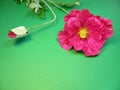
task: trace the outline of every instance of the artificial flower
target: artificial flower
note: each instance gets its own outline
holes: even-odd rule
[[[11,32],[8,33],[8,37],[11,38],[17,38],[22,37],[26,35],[28,34],[26,33],[28,33],[26,28],[24,26],[20,26],[18,27],[17,27],[9,31]]]
[[[101,49],[108,38],[110,38],[113,34],[112,21],[106,18],[103,18],[99,16],[96,16],[92,14],[86,9],[80,10],[82,11],[78,10],[75,9],[73,10],[68,14],[64,17],[65,24],[64,26],[64,30],[59,32],[58,35],[58,40],[62,48],[64,48],[66,50],[71,50],[69,49],[73,48],[77,51],[82,51],[84,52],[86,56],[94,56],[99,54]]]
[[[40,1],[38,0],[32,0],[30,3],[30,0],[28,0],[27,5],[30,7],[28,8],[34,9],[34,12],[37,13],[38,13],[40,8],[42,8],[41,4],[40,6]]]

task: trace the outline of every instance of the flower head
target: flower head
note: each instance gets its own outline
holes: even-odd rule
[[[28,0],[27,5],[28,6],[30,7],[28,8],[34,9],[34,12],[37,13],[38,13],[40,8],[42,8],[41,4],[40,6],[40,1],[38,0],[32,0],[30,3],[30,0]]]
[[[15,38],[22,37],[26,35],[28,34],[26,33],[28,33],[26,28],[24,26],[21,26],[17,27],[11,30],[10,31],[8,34],[9,38]]]
[[[68,14],[64,17],[65,24],[64,26],[64,30],[59,32],[58,35],[58,39],[60,44],[65,50],[69,50],[73,47],[76,51],[82,51],[84,52],[86,56],[94,56],[99,54],[102,47],[108,38],[109,38],[113,35],[113,31],[112,24],[111,20],[110,20],[106,18],[101,18],[100,16],[96,16],[92,14],[86,9],[82,10],[73,10]]]

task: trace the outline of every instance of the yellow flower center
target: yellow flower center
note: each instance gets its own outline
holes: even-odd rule
[[[82,38],[84,39],[87,38],[88,32],[87,28],[80,28],[79,32],[78,33],[81,39]]]

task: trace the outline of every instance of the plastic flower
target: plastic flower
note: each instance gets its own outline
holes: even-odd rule
[[[42,8],[41,4],[40,6],[40,1],[38,0],[32,0],[32,1],[29,5],[30,8],[35,10],[33,11],[36,13],[38,13],[40,8]],[[28,4],[30,1],[28,0]]]
[[[65,50],[69,50],[73,47],[76,51],[82,51],[84,52],[86,56],[94,56],[99,54],[101,49],[108,38],[109,38],[113,35],[113,31],[112,24],[111,20],[110,20],[106,18],[101,18],[100,16],[96,16],[92,14],[86,9],[82,10],[73,10],[68,14],[64,17],[65,24],[64,26],[64,30],[59,32],[58,35],[58,39],[60,44]]]
[[[28,34],[26,33],[28,33],[26,28],[24,26],[20,26],[11,30],[10,31],[8,34],[8,37],[11,38],[17,38],[22,37],[26,35]]]

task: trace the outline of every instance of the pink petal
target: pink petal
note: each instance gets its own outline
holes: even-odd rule
[[[73,45],[75,50],[78,51],[82,50],[83,49],[85,45],[84,46],[84,41],[79,39],[77,40],[75,40]]]
[[[70,45],[68,40],[68,36],[67,32],[63,31],[60,31],[58,34],[58,39],[61,46],[62,47],[66,50],[70,50],[72,47],[72,45]]]
[[[101,40],[101,42],[97,41],[92,38],[88,38],[86,42],[85,47],[83,50],[87,57],[88,56],[94,56],[99,54],[102,47],[105,41],[102,42]]]
[[[79,51],[83,49],[84,45],[84,40],[80,39],[78,35],[74,34],[69,40],[69,43],[73,46],[76,51]]]
[[[90,13],[87,9],[84,9],[76,15],[76,19],[77,17],[80,21],[82,25],[83,24],[84,26],[84,24],[88,18],[93,16],[94,15]]]
[[[84,18],[88,19],[87,18],[94,16],[94,15],[90,13],[88,9],[83,9],[81,12],[81,13],[84,17]]]
[[[13,32],[11,30],[8,34],[9,37],[12,38],[16,38],[17,35]]]
[[[91,30],[92,31],[100,32],[102,22],[101,24],[101,22],[98,18],[94,17],[90,17],[90,19],[89,17],[85,23],[85,26]]]
[[[65,30],[70,36],[76,34],[78,32],[79,28],[80,27],[77,27],[74,25],[72,23],[70,27],[68,24],[65,24],[64,28],[64,32]]]
[[[76,27],[80,27],[81,25],[80,21],[76,18],[75,17],[71,17],[68,21],[67,23],[70,28],[71,26],[74,27],[72,26]]]
[[[107,39],[108,38],[112,37],[113,33],[114,34],[112,26],[112,21],[107,19],[108,18],[103,18],[102,21],[102,23],[104,23],[103,33],[103,37]]]
[[[71,12],[64,17],[64,21],[67,22],[68,22],[69,19],[73,17],[76,17],[77,13],[81,12],[80,11],[75,9],[74,8]]]

